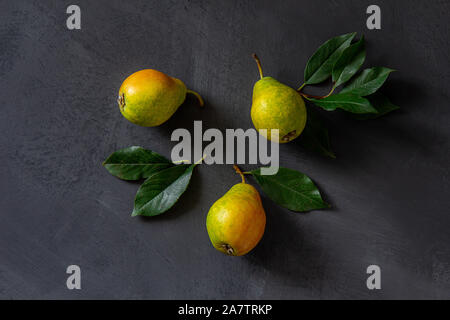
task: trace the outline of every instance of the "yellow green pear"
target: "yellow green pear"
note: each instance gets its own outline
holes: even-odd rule
[[[208,213],[206,223],[208,234],[213,245],[216,249],[228,255],[237,256],[245,255],[255,247],[261,239],[264,233],[266,221],[266,217],[259,193],[254,187],[246,183],[243,174],[237,166],[235,166],[236,171],[241,174],[242,182],[235,185],[223,196],[213,204]]]
[[[127,77],[120,87],[118,100],[119,108],[123,116],[132,123],[142,126],[149,127],[158,126],[167,121],[184,101],[187,93],[191,93],[195,95],[199,101],[200,105],[203,106],[203,101],[200,95],[192,90],[188,90],[185,85],[181,80],[171,77],[159,71],[151,69],[145,69],[136,72]]]
[[[282,143],[286,143],[298,137],[302,132],[306,124],[307,116],[304,100],[297,91],[271,77],[264,77],[262,71],[261,62],[255,54],[253,56],[257,63],[261,79],[255,83],[253,91],[251,114],[252,121],[255,127],[262,135],[271,141],[271,130],[275,129],[279,129],[279,136],[277,142]],[[266,133],[260,129],[267,129]]]

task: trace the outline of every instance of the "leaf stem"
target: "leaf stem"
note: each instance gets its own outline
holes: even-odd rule
[[[263,75],[262,69],[261,62],[257,55],[254,53],[253,52],[252,56],[255,60],[257,64],[258,69],[260,76],[261,80],[264,76]]]
[[[242,182],[243,183],[245,184],[246,183],[245,180],[244,174],[241,170],[237,165],[233,165],[234,170],[235,168],[236,173],[237,173],[241,176]]]
[[[332,88],[329,93],[325,96],[322,98],[326,98],[330,96],[334,91],[336,87],[336,82],[333,82],[333,84]]]
[[[182,159],[183,160],[173,161],[172,162],[173,164],[177,164],[190,163],[190,160]],[[207,156],[208,155],[202,155],[204,156],[193,164],[196,164],[197,165],[201,163]]]
[[[296,90],[300,92],[303,88],[304,87],[306,86],[306,83],[304,83]]]
[[[307,94],[305,93],[299,92],[300,95],[308,99],[309,98],[317,99],[321,99],[325,97],[321,96],[319,96]]]
[[[202,97],[201,98],[200,94],[192,90],[189,90],[188,88],[187,93],[190,94],[191,94],[195,96],[199,102],[200,107],[203,107],[204,105],[204,101]]]
[[[207,156],[205,153],[202,157],[202,158],[195,162],[196,165],[200,164],[204,159],[205,161],[205,159]]]
[[[299,92],[300,95],[308,99],[308,98],[319,99],[323,99],[329,97],[334,91],[336,87],[335,83],[333,83],[333,87],[332,88],[328,94],[324,96],[320,96],[312,95],[301,92]],[[298,89],[297,91],[299,91]]]
[[[183,160],[173,161],[172,160],[172,164],[182,164],[186,162],[188,163],[191,161],[184,159]]]

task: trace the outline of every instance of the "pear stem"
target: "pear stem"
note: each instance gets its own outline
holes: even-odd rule
[[[306,83],[303,83],[297,90],[297,91],[301,91],[303,88],[304,87],[306,86]]]
[[[242,182],[242,183],[246,183],[245,180],[244,174],[241,170],[237,165],[233,165],[234,170],[235,168],[236,173],[237,173],[241,176]]]
[[[204,105],[204,101],[200,95],[200,94],[192,90],[189,90],[188,88],[187,93],[191,94],[195,96],[199,102],[200,107],[203,107]]]
[[[263,75],[262,69],[261,62],[257,55],[254,53],[253,52],[252,56],[255,60],[257,64],[258,69],[260,76],[261,80],[264,76]]]

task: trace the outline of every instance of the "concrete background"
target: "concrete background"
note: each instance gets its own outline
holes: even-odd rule
[[[365,24],[368,1],[120,1],[75,1],[82,9],[82,30],[69,32],[66,27],[66,9],[70,1],[0,1],[0,128],[0,297],[8,299],[38,298],[189,299],[218,298],[255,299],[353,299],[450,298],[449,104],[449,1],[376,1],[382,10],[382,30],[368,31]],[[113,150],[138,144],[169,157],[174,143],[169,141],[172,130],[182,127],[192,130],[194,120],[204,120],[204,127],[227,128],[252,128],[249,111],[253,84],[259,78],[251,53],[258,52],[266,74],[294,87],[301,84],[305,62],[320,44],[332,36],[354,31],[367,37],[367,67],[379,65],[397,69],[383,89],[403,109],[376,121],[359,122],[340,112],[325,114],[337,160],[328,159],[302,149],[297,141],[281,147],[281,165],[307,173],[318,185],[334,209],[301,214],[282,209],[263,196],[267,216],[266,236],[254,251],[242,258],[231,258],[216,252],[210,244],[205,227],[206,214],[214,201],[240,180],[230,165],[198,166],[188,190],[171,211],[151,219],[131,218],[134,195],[140,184],[121,181],[110,175],[100,164]],[[184,80],[188,87],[201,93],[207,102],[203,110],[190,97],[169,122],[157,128],[141,128],[123,119],[116,104],[117,90],[126,76],[142,68],[154,68]],[[67,290],[65,268],[74,263],[82,268],[82,290]],[[366,268],[375,263],[382,269],[382,290],[370,291],[366,288]]]

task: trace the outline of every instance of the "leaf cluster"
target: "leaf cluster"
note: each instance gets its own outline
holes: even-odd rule
[[[326,111],[333,111],[339,109],[355,114],[355,118],[363,120],[376,118],[399,108],[388,100],[388,98],[378,91],[385,82],[390,74],[395,70],[385,67],[371,67],[358,72],[364,63],[366,56],[365,41],[364,37],[352,44],[357,33],[347,33],[333,38],[323,43],[309,59],[304,72],[304,83],[298,90],[300,94],[315,105]],[[300,142],[304,147],[334,158],[335,156],[331,148],[327,130],[323,124],[319,116],[316,112],[312,121],[308,120],[305,131],[300,137]],[[328,95],[321,97],[312,96],[303,92],[303,88],[308,85],[316,85],[332,78],[332,88]],[[343,86],[339,93],[334,93],[336,88]],[[308,116],[312,113],[308,110]]]
[[[137,146],[133,146],[116,151],[104,161],[103,166],[115,177],[128,181],[145,179],[136,194],[132,216],[156,216],[169,210],[178,200],[188,187],[196,164],[182,164],[176,165],[157,153]],[[323,201],[318,189],[309,177],[302,173],[291,169],[280,168],[277,174],[270,176],[262,175],[260,169],[249,172],[267,195],[278,204],[293,211],[302,212],[330,207]]]

